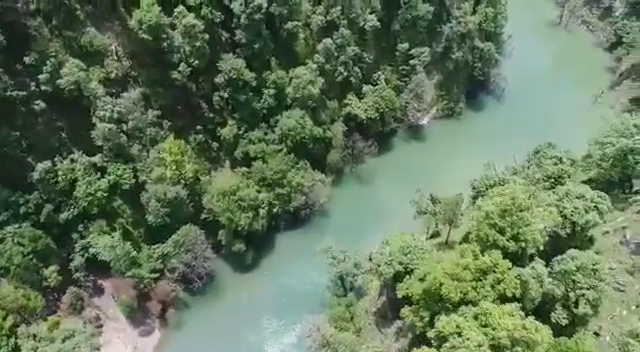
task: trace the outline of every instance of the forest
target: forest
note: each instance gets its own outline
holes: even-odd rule
[[[355,1],[277,0],[93,1],[1,1],[0,8],[0,158],[5,171],[0,174],[0,352],[51,351],[95,351],[95,331],[82,314],[87,291],[96,277],[118,277],[133,280],[136,290],[147,293],[163,283],[185,292],[196,292],[214,277],[214,259],[219,256],[242,267],[259,261],[261,245],[278,231],[306,220],[325,202],[332,181],[383,147],[398,129],[415,125],[434,117],[457,116],[478,92],[490,90],[497,81],[495,71],[505,40],[506,6],[504,0],[444,1]],[[135,310],[135,301],[118,302],[124,311]]]
[[[99,322],[86,314],[87,293],[98,276],[131,279],[138,292],[153,294],[167,287],[181,292],[196,293],[215,277],[215,261],[218,256],[245,270],[259,262],[263,245],[279,230],[300,224],[322,208],[334,180],[383,148],[398,129],[419,125],[432,118],[458,116],[478,93],[500,91],[497,69],[505,45],[506,0],[426,0],[370,1],[265,0],[95,1],[60,0],[0,2],[0,159],[6,172],[0,173],[0,352],[98,351]],[[624,93],[627,115],[595,141],[586,156],[577,159],[548,145],[535,150],[525,164],[484,176],[472,186],[472,200],[424,195],[416,200],[417,217],[431,219],[429,229],[454,238],[460,224],[470,221],[469,235],[451,251],[435,251],[415,236],[393,238],[387,244],[389,254],[373,253],[371,262],[357,260],[339,250],[329,253],[336,267],[335,308],[318,341],[323,350],[359,350],[375,337],[354,316],[377,280],[387,308],[381,323],[407,328],[402,340],[393,338],[395,344],[447,352],[468,348],[494,352],[521,348],[521,340],[532,351],[582,351],[581,328],[597,308],[603,287],[601,261],[590,249],[590,230],[612,207],[605,193],[628,195],[638,168],[638,122],[635,113],[638,103],[637,0],[628,0],[623,10],[609,11],[597,1],[571,2],[564,22],[591,10],[602,26],[608,49],[619,59],[615,85]],[[117,302],[123,312],[136,311],[136,298]],[[507,335],[481,324],[481,320],[500,323]],[[514,212],[501,223],[495,220],[495,211]],[[576,282],[570,276],[585,269],[584,281]],[[493,278],[485,287],[477,273]],[[425,253],[437,260],[419,261]],[[411,251],[398,258],[396,249]],[[455,281],[460,271],[465,282]]]
[[[640,350],[640,316],[637,311],[626,311],[631,322],[606,336],[601,333],[610,330],[602,324],[590,324],[607,300],[612,286],[621,281],[611,275],[616,258],[594,246],[605,234],[594,230],[604,223],[615,207],[626,207],[631,214],[636,244],[640,231],[640,196],[632,184],[640,178],[640,117],[636,113],[621,116],[590,143],[587,153],[580,159],[550,143],[542,144],[531,151],[525,159],[503,170],[488,164],[485,173],[471,183],[467,200],[461,195],[446,196],[419,193],[413,203],[416,218],[424,221],[424,231],[417,233],[403,233],[386,238],[375,251],[364,257],[331,247],[326,250],[331,273],[329,306],[322,318],[315,322],[310,331],[311,346],[318,352],[507,352],[634,352]],[[640,259],[634,259],[634,264],[624,268],[634,280],[630,285],[640,283]],[[618,287],[626,303],[634,309],[640,302],[639,297]],[[624,228],[604,240],[622,249]],[[618,255],[624,257],[632,256],[626,249]],[[606,347],[598,343],[596,337],[607,342]]]
[[[489,163],[484,173],[472,182],[467,196],[427,194],[418,191],[413,203],[416,218],[424,223],[422,232],[398,234],[385,239],[373,252],[363,255],[328,246],[325,252],[331,273],[328,307],[309,330],[311,348],[320,352],[640,352],[640,290],[640,240],[640,114],[640,1],[556,0],[559,26],[580,25],[590,30],[615,60],[614,79],[609,88],[617,99],[619,116],[590,142],[586,153],[579,157],[548,143],[535,147],[525,159],[501,170]]]

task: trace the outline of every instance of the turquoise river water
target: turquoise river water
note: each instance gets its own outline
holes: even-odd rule
[[[609,57],[596,47],[591,37],[578,29],[566,30],[555,26],[556,11],[550,0],[510,0],[507,33],[512,35],[512,52],[503,60],[502,71],[509,83],[502,103],[486,98],[481,108],[470,110],[459,119],[433,121],[426,127],[424,140],[415,140],[401,133],[394,141],[392,150],[366,163],[334,189],[326,212],[302,228],[279,234],[273,252],[263,260],[257,269],[247,274],[237,274],[220,262],[217,278],[208,293],[191,301],[191,308],[180,314],[179,324],[169,332],[160,350],[166,352],[306,352],[303,326],[309,317],[322,311],[325,295],[327,272],[319,249],[328,244],[362,252],[370,250],[386,235],[416,228],[410,202],[417,188],[442,194],[465,191],[470,180],[479,174],[484,163],[490,161],[503,165],[523,156],[533,147],[548,140],[579,152],[585,147],[587,139],[597,130],[609,110],[606,102],[593,105],[592,96],[607,85],[610,78],[607,69]]]

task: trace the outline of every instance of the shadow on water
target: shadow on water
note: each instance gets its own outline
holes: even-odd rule
[[[565,25],[559,24],[558,19],[559,18],[550,18],[545,21],[547,26],[553,28],[560,29],[569,33],[573,32],[572,27],[571,25]]]
[[[479,113],[485,110],[487,105],[486,100],[489,96],[484,94],[476,94],[478,95],[472,97],[468,99],[466,104],[468,109],[476,113]]]
[[[367,185],[371,183],[370,177],[362,170],[362,163],[360,165],[349,167],[334,176],[331,184],[332,188],[338,187],[344,184],[349,179],[355,180],[358,184]],[[312,217],[317,217],[318,215],[316,214]]]
[[[409,141],[424,142],[428,139],[427,138],[426,130],[424,126],[408,126],[401,135],[401,138],[405,141]]]
[[[377,142],[378,144],[378,150],[377,154],[378,156],[386,154],[392,152],[394,149],[394,145],[393,138],[396,134],[395,132],[394,135],[390,136],[385,136],[387,137],[381,139]]]
[[[296,218],[292,218],[282,221],[282,225],[274,226],[263,234],[259,235],[257,239],[248,244],[249,250],[243,253],[225,253],[221,254],[221,258],[225,261],[234,272],[241,274],[246,274],[258,268],[264,259],[272,253],[276,245],[277,238],[285,233],[290,233],[302,228],[315,219],[326,217],[328,213],[324,207],[315,212],[306,216],[301,216]]]
[[[271,254],[275,247],[276,239],[276,234],[281,231],[270,230],[269,231],[261,235],[259,240],[252,243],[246,252],[240,253],[231,252],[222,254],[221,257],[230,267],[235,273],[246,274],[258,268],[264,258]]]

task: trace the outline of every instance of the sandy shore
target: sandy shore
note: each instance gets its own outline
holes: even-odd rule
[[[112,288],[107,279],[99,281],[104,289],[104,293],[100,296],[92,298],[92,301],[98,310],[102,318],[103,325],[101,339],[101,352],[153,352],[159,343],[161,336],[161,332],[156,323],[153,323],[152,333],[141,336],[140,331],[141,329],[133,327],[118,308],[112,296]]]

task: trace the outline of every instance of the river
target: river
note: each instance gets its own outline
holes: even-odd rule
[[[370,250],[386,235],[416,228],[409,202],[418,188],[444,195],[467,190],[469,180],[477,176],[487,160],[502,166],[524,156],[528,150],[540,143],[550,141],[578,152],[584,148],[587,140],[601,124],[608,109],[605,103],[593,105],[592,96],[608,84],[610,77],[606,69],[610,62],[609,57],[595,46],[590,36],[577,29],[568,31],[555,26],[555,7],[550,0],[510,0],[507,33],[512,35],[513,52],[504,60],[501,68],[509,83],[502,103],[488,98],[458,119],[433,121],[426,128],[423,139],[414,139],[402,133],[394,140],[392,150],[366,163],[334,189],[326,212],[302,228],[277,235],[274,251],[263,260],[257,269],[247,274],[237,274],[220,262],[217,278],[207,294],[191,300],[191,308],[181,313],[177,326],[172,330],[161,348],[161,352],[305,352],[302,325],[307,317],[321,312],[326,293],[326,268],[319,249],[328,244],[362,252]]]

